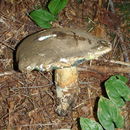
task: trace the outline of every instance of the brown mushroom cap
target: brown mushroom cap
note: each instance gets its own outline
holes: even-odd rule
[[[37,69],[43,71],[48,71],[52,69],[58,68],[69,67],[73,65],[76,65],[86,60],[88,60],[95,59],[111,50],[111,45],[108,41],[95,37],[88,33],[82,30],[77,29],[59,28],[54,28],[48,30],[39,32],[32,35],[31,35],[22,41],[17,50],[16,57],[16,59],[18,62],[19,69],[23,72],[26,71],[31,71],[35,69]]]

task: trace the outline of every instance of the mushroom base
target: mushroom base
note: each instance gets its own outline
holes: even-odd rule
[[[55,76],[56,92],[58,100],[58,105],[56,109],[56,113],[57,111],[58,115],[63,116],[67,115],[67,114],[69,111],[74,105],[77,99],[78,95],[78,94],[80,91],[78,84],[78,75],[77,68],[75,67],[71,67],[69,68],[57,69],[55,72]]]

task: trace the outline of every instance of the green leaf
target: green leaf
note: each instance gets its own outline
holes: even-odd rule
[[[67,4],[68,0],[51,0],[48,6],[50,12],[56,16],[64,7],[65,9],[65,7]]]
[[[108,97],[118,106],[121,107],[125,104],[125,101],[130,101],[130,88],[128,88],[128,87],[125,83],[128,81],[127,78],[117,75],[119,76],[113,76],[109,78],[111,79],[109,79],[105,82],[105,86]]]
[[[35,21],[35,20],[40,21],[47,21],[48,22],[56,20],[55,19],[54,15],[53,15],[46,10],[40,9],[36,10],[35,10],[31,12],[29,16]]]
[[[129,80],[125,77],[121,75],[116,75],[113,77],[117,77],[115,78],[119,79],[125,83],[129,82],[127,81]]]
[[[51,26],[50,22],[55,20],[55,18],[52,14],[47,11],[42,9],[37,9],[39,10],[35,10],[31,12],[29,16],[30,16],[33,21],[39,26],[43,28],[50,28]]]
[[[51,28],[52,25],[50,23],[43,21],[35,21],[38,26],[42,28]]]
[[[82,129],[83,130],[103,130],[102,126],[100,124],[93,120],[89,120],[91,119],[81,117],[80,120],[80,125]]]
[[[110,100],[106,98],[102,97],[101,97],[98,103],[98,113],[97,111],[98,118],[103,127],[108,130],[114,130],[115,126],[117,127],[115,128],[123,128],[124,124],[124,120],[121,114],[119,113],[121,113],[119,108]]]

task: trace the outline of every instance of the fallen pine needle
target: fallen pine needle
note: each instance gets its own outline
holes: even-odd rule
[[[3,76],[11,75],[15,73],[16,73],[16,72],[12,70],[13,71],[10,71],[0,72],[0,77]]]

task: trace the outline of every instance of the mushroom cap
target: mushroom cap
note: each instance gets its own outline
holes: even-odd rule
[[[42,71],[47,71],[58,68],[68,67],[77,65],[87,60],[97,59],[98,57],[103,55],[111,50],[111,45],[109,41],[95,37],[88,33],[84,31],[79,29],[61,28],[52,28],[54,29],[50,29],[39,32],[31,35],[24,39],[18,47],[16,54],[16,59],[18,63],[19,70],[23,72],[26,71],[31,71],[35,69]]]

